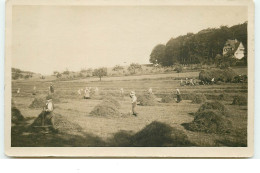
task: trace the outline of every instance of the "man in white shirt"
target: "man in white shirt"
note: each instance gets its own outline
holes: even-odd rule
[[[46,103],[43,109],[42,124],[43,127],[46,123],[51,125],[52,126],[54,125],[53,114],[54,106],[52,100],[52,98],[49,94],[46,98]]]
[[[135,93],[136,92],[132,91],[131,90],[130,97],[132,100],[132,111],[134,116],[137,116],[137,111],[136,113],[135,109],[137,105],[137,96],[136,98]]]

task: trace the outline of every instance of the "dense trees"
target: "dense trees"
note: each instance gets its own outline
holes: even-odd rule
[[[209,28],[201,31],[196,34],[190,33],[183,36],[180,36],[176,38],[172,38],[168,41],[166,45],[158,44],[160,45],[155,46],[151,53],[150,58],[150,62],[154,64],[158,63],[164,66],[170,66],[177,63],[184,64],[195,64],[199,63],[206,64],[211,64],[216,62],[215,58],[216,59],[220,59],[218,55],[222,56],[222,53],[225,42],[229,39],[236,39],[241,42],[242,42],[245,48],[245,52],[247,52],[247,22],[233,26],[232,27],[222,26],[219,28]],[[246,60],[246,53],[245,58]]]
[[[140,71],[142,70],[142,66],[140,64],[136,63],[131,63],[129,67],[128,68],[128,72],[129,70],[130,74],[135,74],[137,70]]]

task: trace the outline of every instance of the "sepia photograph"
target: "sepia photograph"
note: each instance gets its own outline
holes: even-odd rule
[[[13,156],[86,156],[173,157],[221,156],[226,157],[250,157],[253,153],[253,147],[254,57],[254,13],[253,2],[248,0],[234,1],[222,0],[209,3],[202,1],[172,1],[168,4],[149,4],[147,0],[145,4],[116,3],[107,3],[93,4],[88,1],[79,2],[67,1],[60,2],[54,1],[7,1],[6,25],[5,118],[6,150]],[[56,150],[64,151],[62,155]]]

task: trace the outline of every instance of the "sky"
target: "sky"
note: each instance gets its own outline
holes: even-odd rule
[[[13,6],[12,19],[12,67],[43,74],[51,74],[55,71],[63,71],[67,69],[74,71],[78,71],[84,68],[111,67],[118,65],[128,65],[133,62],[142,64],[149,63],[149,59],[152,49],[158,44],[166,44],[169,39],[187,34],[189,32],[196,33],[201,30],[208,28],[216,28],[222,25],[232,26],[247,21],[247,8],[240,6],[173,6]]]

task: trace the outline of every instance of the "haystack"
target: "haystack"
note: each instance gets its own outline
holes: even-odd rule
[[[217,101],[212,101],[214,102],[206,102],[203,104],[201,106],[195,114],[197,114],[204,111],[209,110],[219,111],[222,115],[228,115],[228,110],[222,103]]]
[[[137,96],[137,100],[140,104],[142,106],[152,106],[156,105],[157,101],[156,103],[156,97],[152,94],[145,94],[147,93],[140,95]]]
[[[14,106],[12,106],[11,109],[11,114],[12,116],[11,117],[12,123],[18,123],[24,120],[24,118],[19,109],[18,109]]]
[[[43,108],[45,105],[46,101],[45,97],[35,97],[31,104],[30,103],[29,108]]]
[[[243,105],[247,105],[247,98],[244,96],[235,96],[233,99],[232,105],[241,105],[239,106]]]
[[[175,98],[176,97],[172,94],[168,95],[164,95],[162,98],[161,102],[164,103],[169,103],[176,102]]]
[[[135,134],[132,138],[133,146],[144,147],[160,147],[167,146],[171,147],[186,146],[190,146],[191,144],[186,134],[182,131],[172,127],[169,125],[160,122],[154,121]]]
[[[220,111],[208,110],[204,110],[206,111],[201,111],[196,113],[194,119],[191,123],[186,123],[182,124],[186,129],[192,131],[196,131],[210,133],[214,133],[221,134],[230,133],[231,129],[232,129],[232,125],[231,121],[226,118]]]
[[[199,79],[202,81],[210,83],[213,77],[215,82],[221,81],[222,82],[232,82],[235,77],[237,74],[231,69],[223,69],[225,70],[219,69],[211,69],[207,70],[202,70],[199,74]]]
[[[52,125],[50,120],[49,119],[45,119],[44,126],[47,126],[52,127],[56,129],[60,132],[67,132],[80,131],[83,129],[77,124],[73,123],[69,121],[64,117],[58,114],[54,114],[53,112],[53,117],[54,125]],[[34,127],[41,127],[42,125],[42,116],[43,112],[41,112],[31,125],[31,128],[35,131],[33,132],[37,132],[37,130],[41,130],[43,129],[38,129]]]
[[[119,109],[120,105],[118,101],[114,99],[110,98],[106,98],[106,99],[101,102],[101,103],[94,107],[94,108],[90,113],[91,116],[103,116],[107,117],[114,116],[119,116],[120,114]]]
[[[194,95],[192,99],[192,103],[199,104],[200,104],[206,101],[206,96],[203,94],[197,94],[195,95]]]

